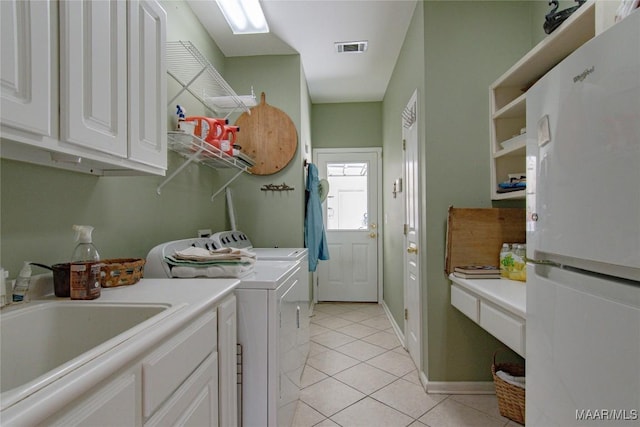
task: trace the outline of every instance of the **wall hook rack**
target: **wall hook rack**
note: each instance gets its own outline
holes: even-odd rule
[[[268,184],[264,185],[261,187],[261,191],[293,191],[295,187],[291,187],[285,183],[281,183],[283,184]]]

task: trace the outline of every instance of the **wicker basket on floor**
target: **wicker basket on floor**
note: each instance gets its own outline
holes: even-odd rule
[[[499,409],[501,415],[521,424],[525,425],[525,389],[511,384],[498,377],[496,374],[497,371],[502,371],[514,376],[525,376],[525,369],[522,365],[511,363],[496,363],[496,355],[498,351],[493,354],[493,362],[491,370],[495,386]]]
[[[138,258],[120,258],[116,259],[107,259],[101,261],[101,286],[105,288],[129,285],[132,285],[138,282],[143,276],[144,267],[146,260]]]

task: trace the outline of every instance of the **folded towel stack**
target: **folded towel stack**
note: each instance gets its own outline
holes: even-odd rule
[[[245,276],[253,271],[256,256],[255,253],[245,249],[229,248],[224,248],[213,250],[208,250],[204,248],[191,247],[176,252],[172,255],[165,257],[165,261],[172,267],[172,274],[176,277],[231,277],[233,278]]]

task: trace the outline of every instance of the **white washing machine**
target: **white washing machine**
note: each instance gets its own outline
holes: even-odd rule
[[[232,247],[251,250],[256,253],[257,265],[266,262],[293,262],[296,266],[294,283],[289,290],[279,301],[278,311],[282,316],[282,321],[283,328],[279,336],[280,384],[280,393],[277,403],[277,421],[279,426],[290,426],[294,416],[301,383],[301,377],[309,351],[310,339],[309,333],[310,315],[310,282],[308,268],[308,248],[255,248],[247,235],[240,230],[216,232],[210,238],[215,247]],[[286,327],[288,322],[295,322],[295,327]]]
[[[287,260],[266,260],[258,258],[254,266],[254,272],[240,278],[241,283],[236,289],[238,309],[238,343],[242,345],[242,362],[241,413],[239,419],[242,425],[250,427],[279,426],[291,425],[299,397],[300,379],[308,351],[308,329],[309,285],[303,262],[307,254],[297,261]],[[245,246],[217,242],[209,238],[194,238],[163,243],[153,248],[148,254],[144,277],[172,277],[170,267],[164,260],[166,255],[191,246],[215,249],[225,246],[249,248]]]

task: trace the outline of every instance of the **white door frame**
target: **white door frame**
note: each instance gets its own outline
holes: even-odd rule
[[[422,234],[420,194],[421,186],[420,159],[420,149],[418,127],[418,94],[416,89],[409,100],[406,107],[403,111],[402,118],[403,157],[402,172],[404,186],[406,190],[402,192],[404,209],[403,264],[403,287],[405,316],[404,325],[404,345],[417,366],[419,372],[422,373],[423,318],[422,291],[421,286],[423,270],[422,266],[426,259],[423,255],[426,247],[423,243]],[[415,258],[417,282],[416,292],[417,301],[411,301],[407,291],[410,285],[409,270],[409,262]],[[414,321],[416,342],[412,352],[409,347],[410,327],[406,312]],[[412,133],[415,137],[407,141],[406,129],[412,129]],[[409,209],[412,209],[414,228],[409,223]],[[408,251],[410,246],[417,250],[413,258]],[[415,241],[410,245],[409,238],[410,232],[415,235]],[[408,168],[407,162],[413,161],[416,163],[413,168]],[[410,185],[412,189],[413,200],[408,200]],[[413,171],[413,176],[408,176]],[[408,156],[408,152],[413,153]]]
[[[378,220],[377,223],[378,230],[377,247],[377,269],[378,303],[382,303],[383,293],[383,237],[382,202],[382,147],[367,147],[365,148],[320,148],[312,150],[312,156],[314,163],[319,154],[335,154],[337,155],[351,153],[375,153],[378,162],[377,169],[378,167],[377,179],[375,184],[377,193],[378,193],[376,211]],[[318,279],[317,272],[313,272],[313,300],[314,304],[318,302],[317,298],[318,292]],[[325,228],[326,226],[326,217],[325,219]]]

